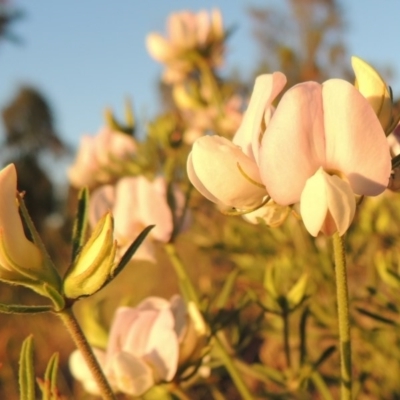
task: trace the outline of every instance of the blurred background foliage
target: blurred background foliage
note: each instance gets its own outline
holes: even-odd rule
[[[177,238],[176,246],[201,296],[206,318],[213,330],[225,330],[248,383],[260,398],[281,399],[338,399],[339,362],[337,344],[337,327],[331,243],[326,237],[311,238],[293,212],[281,228],[247,224],[242,218],[224,216],[193,189],[189,206],[193,212],[193,227]],[[400,365],[400,254],[400,200],[397,194],[386,193],[376,199],[365,199],[347,236],[347,249],[351,307],[354,373],[357,399],[400,399],[398,373]],[[243,98],[251,92],[254,76],[280,70],[288,76],[288,87],[306,80],[322,81],[333,76],[353,81],[346,44],[343,11],[335,0],[287,0],[287,12],[268,7],[249,7],[246,18],[250,18],[260,57],[255,64],[253,75],[245,81],[238,75],[220,77],[217,68],[211,70],[222,104],[236,94]],[[18,172],[18,189],[26,192],[27,206],[53,260],[63,271],[68,265],[71,224],[76,208],[76,190],[70,187],[68,196],[60,197],[43,160],[48,153],[56,155],[51,167],[56,168],[59,154],[72,155],[72,151],[59,138],[50,103],[38,88],[26,86],[16,89],[15,97],[1,112],[5,133],[0,149],[7,163],[15,162]],[[36,350],[36,373],[42,377],[49,357],[55,351],[60,352],[59,390],[63,398],[91,399],[72,378],[68,368],[68,357],[74,347],[59,320],[48,314],[29,316],[1,315],[0,344],[0,398],[17,400],[17,363],[21,342],[29,334],[33,332]],[[78,312],[89,338],[98,335],[99,325],[109,326],[114,309],[121,304],[135,304],[148,295],[170,296],[178,291],[176,277],[161,245],[157,245],[157,264],[136,260],[103,291],[79,303]],[[185,132],[194,127],[194,116],[190,109],[184,109],[174,93],[175,86],[159,80],[159,94],[162,106],[159,115],[147,125],[144,149],[150,161],[159,163],[165,174],[185,186],[187,182],[182,172],[190,145],[185,142]],[[190,399],[235,399],[239,397],[222,367],[211,380],[188,389]],[[14,33],[14,25],[23,13],[9,8],[2,2],[0,6],[0,40],[20,40]],[[1,284],[0,302],[29,304],[34,297],[37,305],[42,300],[26,290]],[[223,112],[210,117],[211,123],[200,130],[231,136],[235,131],[222,123]],[[199,75],[192,75],[185,83],[187,89],[200,90]],[[203,107],[209,103],[209,94],[198,92]],[[233,28],[228,41],[235,41]],[[153,170],[148,164],[140,172]]]

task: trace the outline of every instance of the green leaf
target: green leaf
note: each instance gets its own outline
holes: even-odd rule
[[[42,313],[46,312],[53,311],[52,307],[47,305],[45,306],[37,306],[15,305],[11,305],[0,303],[0,313],[11,314],[31,314]]]
[[[19,365],[19,380],[20,398],[24,400],[35,400],[35,377],[33,359],[33,336],[29,335],[23,342],[20,354]]]
[[[121,273],[124,268],[129,262],[139,247],[145,239],[149,233],[154,227],[156,225],[150,225],[144,229],[136,238],[126,251],[122,257],[120,261],[113,271],[113,273],[109,280],[108,279],[103,287],[113,279],[120,273]]]
[[[233,290],[234,285],[239,274],[239,269],[234,269],[228,276],[222,289],[220,294],[217,299],[215,303],[215,305],[218,309],[223,308],[225,307],[230,297]]]
[[[42,400],[55,400],[58,398],[57,391],[57,379],[58,373],[59,355],[58,353],[54,353],[48,362],[44,377],[44,388]]]
[[[74,261],[80,250],[82,246],[85,239],[87,226],[88,213],[89,195],[89,191],[85,186],[80,192],[78,198],[77,214],[74,223],[72,237],[72,262]]]
[[[369,311],[359,307],[356,307],[356,310],[360,313],[378,321],[381,322],[394,326],[397,326],[397,323],[394,321],[388,318],[384,317],[380,315]]]

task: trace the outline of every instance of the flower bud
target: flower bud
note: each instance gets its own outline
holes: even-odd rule
[[[68,298],[75,299],[84,296],[88,296],[95,293],[105,285],[112,275],[115,266],[114,260],[116,249],[116,242],[113,238],[113,220],[111,214],[107,213],[98,223],[92,235],[79,254],[73,264],[67,272],[65,277],[63,286],[65,295]]]
[[[374,110],[380,121],[387,135],[394,129],[392,122],[393,122],[392,113],[392,99],[388,87],[383,79],[376,70],[360,58],[353,56],[351,60],[353,69],[356,76],[355,86],[359,91],[368,101]]]

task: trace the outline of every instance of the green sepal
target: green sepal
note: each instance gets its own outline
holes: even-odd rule
[[[48,312],[53,311],[52,307],[47,305],[43,306],[38,306],[16,305],[11,305],[0,303],[0,313],[11,314],[34,314]]]
[[[65,300],[61,293],[56,289],[49,285],[45,283],[43,286],[44,292],[46,293],[47,297],[51,299],[55,307],[55,311],[59,311],[63,309],[65,306]]]
[[[33,358],[33,336],[29,335],[23,342],[20,354],[19,365],[19,381],[20,399],[27,400],[35,400],[35,378]]]
[[[83,245],[86,236],[87,226],[88,212],[89,196],[89,192],[86,186],[79,191],[78,199],[77,212],[73,227],[72,240],[72,262],[74,261]]]

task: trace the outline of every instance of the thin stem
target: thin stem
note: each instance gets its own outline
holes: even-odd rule
[[[215,341],[218,352],[221,359],[231,378],[240,394],[244,400],[252,400],[254,399],[249,389],[244,381],[242,376],[239,372],[234,362],[234,358],[232,357],[227,349],[226,339],[223,335],[223,332],[219,331],[215,336]]]
[[[338,312],[339,334],[340,345],[341,365],[341,400],[351,400],[352,396],[351,345],[350,329],[349,310],[348,289],[347,282],[346,263],[343,236],[342,238],[336,231],[333,237],[335,268],[336,282],[337,304]]]
[[[287,309],[287,307],[285,307],[282,311],[283,326],[284,346],[286,361],[287,367],[291,369],[291,353],[289,339],[289,313]]]
[[[71,308],[67,308],[57,313],[57,314],[62,320],[76,345],[84,358],[100,390],[104,400],[116,400],[111,388],[93,352],[91,347],[87,341],[75,317]]]
[[[218,333],[215,337],[215,345],[218,351],[219,355],[233,382],[244,400],[253,400],[253,396],[244,381],[235,364],[233,359],[229,353],[225,344],[226,340],[222,340],[223,338],[222,333]],[[199,308],[199,299],[196,291],[188,275],[185,267],[176,250],[174,244],[170,243],[165,245],[165,249],[176,272],[179,282],[179,284],[186,301],[193,301]]]
[[[186,301],[193,301],[199,308],[199,301],[198,296],[194,287],[189,277],[181,259],[179,256],[173,243],[169,243],[165,245],[165,249],[169,257],[179,281],[180,288],[183,295]]]

